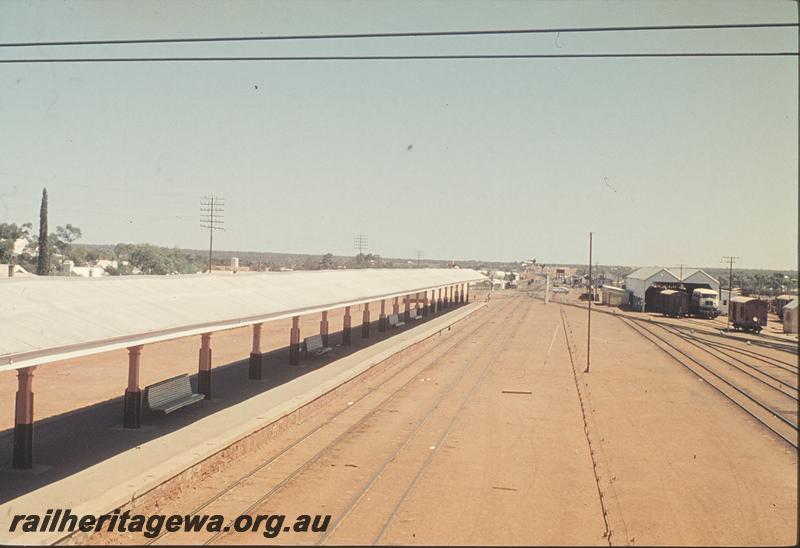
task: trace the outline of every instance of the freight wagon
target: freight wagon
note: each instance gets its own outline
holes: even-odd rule
[[[677,290],[665,289],[658,294],[657,303],[658,308],[664,315],[677,318],[688,315],[689,311],[689,297],[687,293],[682,291]]]
[[[734,328],[749,331],[760,332],[763,327],[767,325],[768,302],[749,297],[738,296],[731,299],[728,311],[729,316]]]

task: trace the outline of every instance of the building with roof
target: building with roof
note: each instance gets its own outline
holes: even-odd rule
[[[661,267],[643,267],[626,276],[625,281],[630,305],[637,310],[643,311],[651,309],[655,306],[655,295],[658,289],[677,289],[681,284],[681,279],[668,269]]]
[[[710,289],[718,292],[720,288],[720,282],[703,270],[698,268],[693,268],[691,269],[684,269],[682,272],[682,281],[687,290],[690,295],[694,289],[701,288]]]
[[[798,305],[800,301],[796,298],[783,307],[782,315],[783,323],[783,329],[785,333],[798,333]]]

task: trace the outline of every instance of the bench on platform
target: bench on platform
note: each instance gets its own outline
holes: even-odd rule
[[[313,336],[305,338],[304,341],[304,345],[306,353],[317,355],[321,355],[326,353],[332,350],[332,348],[324,346],[321,335],[318,334]]]
[[[206,397],[202,394],[196,394],[192,392],[191,384],[188,374],[183,374],[154,384],[146,387],[144,397],[147,406],[151,411],[167,414],[180,408],[198,402]]]
[[[393,314],[388,317],[388,323],[390,327],[396,327],[405,325],[405,323],[401,321],[400,320],[398,315],[397,314]]]

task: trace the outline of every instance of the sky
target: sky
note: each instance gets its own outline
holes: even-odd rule
[[[83,229],[83,243],[144,243],[202,249],[208,245],[208,232],[200,227],[200,200],[207,195],[225,197],[225,231],[215,233],[215,248],[230,250],[352,255],[354,233],[368,234],[370,252],[390,257],[501,260],[537,259],[541,263],[586,263],[589,231],[594,233],[594,259],[601,264],[717,266],[724,255],[738,255],[737,268],[796,269],[798,242],[798,58],[589,59],[71,64],[0,64],[0,222],[37,222],[42,186],[49,190],[50,227],[71,223]],[[685,24],[798,22],[797,3],[787,1],[473,2],[443,1],[190,2],[172,1],[9,1],[0,2],[0,43],[29,41]],[[60,56],[271,55],[741,51],[798,51],[798,28],[679,31],[199,44],[0,48],[0,58],[51,58]]]

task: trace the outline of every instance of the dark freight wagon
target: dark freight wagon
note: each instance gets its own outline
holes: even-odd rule
[[[689,296],[686,292],[675,290],[666,289],[659,292],[657,300],[658,304],[658,308],[664,315],[672,317],[680,317],[688,315],[689,311]]]
[[[737,296],[731,299],[728,311],[729,316],[734,328],[749,331],[760,332],[763,327],[767,325],[768,302],[750,297]]]

